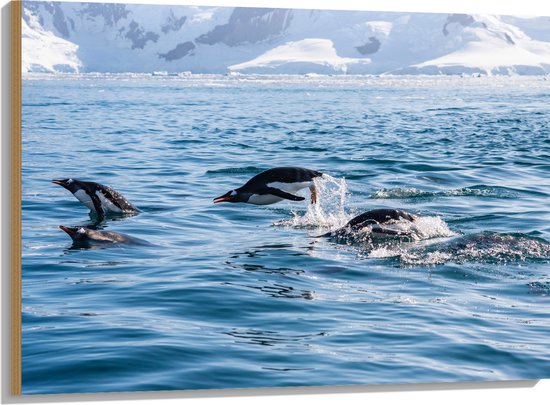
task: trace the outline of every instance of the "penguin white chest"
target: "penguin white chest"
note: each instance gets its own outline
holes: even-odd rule
[[[95,194],[98,198],[101,204],[101,206],[104,212],[110,212],[119,213],[123,211],[118,207],[111,201],[104,196],[100,191],[95,191]],[[93,201],[89,195],[83,190],[78,190],[73,194],[79,201],[92,211],[96,213],[96,209],[94,205]]]
[[[73,193],[75,197],[83,204],[91,210],[95,212],[95,208],[91,198],[90,197],[84,190],[80,189]]]
[[[259,205],[267,205],[275,203],[283,200],[282,198],[269,194],[265,194],[261,195],[257,194],[252,194],[249,198],[247,202],[252,204]]]

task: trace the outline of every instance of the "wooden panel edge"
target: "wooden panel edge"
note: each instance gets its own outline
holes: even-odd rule
[[[21,253],[21,118],[22,100],[21,96],[22,78],[22,5],[20,0],[10,2],[11,12],[11,148],[11,246],[10,252],[11,256],[11,374],[11,395],[22,395],[22,332],[21,314],[22,302],[21,286],[22,280]]]

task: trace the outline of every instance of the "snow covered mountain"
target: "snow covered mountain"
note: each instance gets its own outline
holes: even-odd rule
[[[246,8],[143,5],[103,3],[45,2],[23,1],[23,72],[144,72],[163,71],[170,72],[217,73],[240,72],[245,73],[402,74],[550,74],[550,17],[527,18],[483,15],[398,13]]]

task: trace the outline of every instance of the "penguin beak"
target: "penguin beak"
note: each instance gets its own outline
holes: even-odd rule
[[[68,234],[71,238],[77,233],[76,228],[71,228],[64,226],[60,225],[59,228]]]
[[[226,195],[222,196],[221,196],[214,199],[213,202],[216,203],[227,202],[231,200],[231,197]]]
[[[64,182],[61,180],[52,180],[52,183],[58,185],[63,186],[61,187],[66,187],[65,182]]]

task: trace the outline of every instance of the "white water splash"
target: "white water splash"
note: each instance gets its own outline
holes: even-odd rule
[[[369,252],[368,257],[371,258],[383,258],[398,257],[402,254],[402,250],[397,247],[393,246],[381,246],[376,248]]]
[[[438,217],[434,216],[418,217],[414,222],[406,221],[398,221],[395,225],[400,232],[409,233],[415,236],[417,240],[422,240],[436,238],[457,236],[457,234],[450,229],[445,221]]]
[[[317,203],[308,205],[306,213],[302,215],[297,212],[293,212],[294,217],[287,220],[278,221],[275,225],[289,226],[299,228],[322,228],[331,229],[345,225],[351,217],[346,212],[346,204],[348,196],[348,191],[347,184],[344,178],[338,179],[323,173],[323,176],[314,179],[314,183],[317,190]]]

